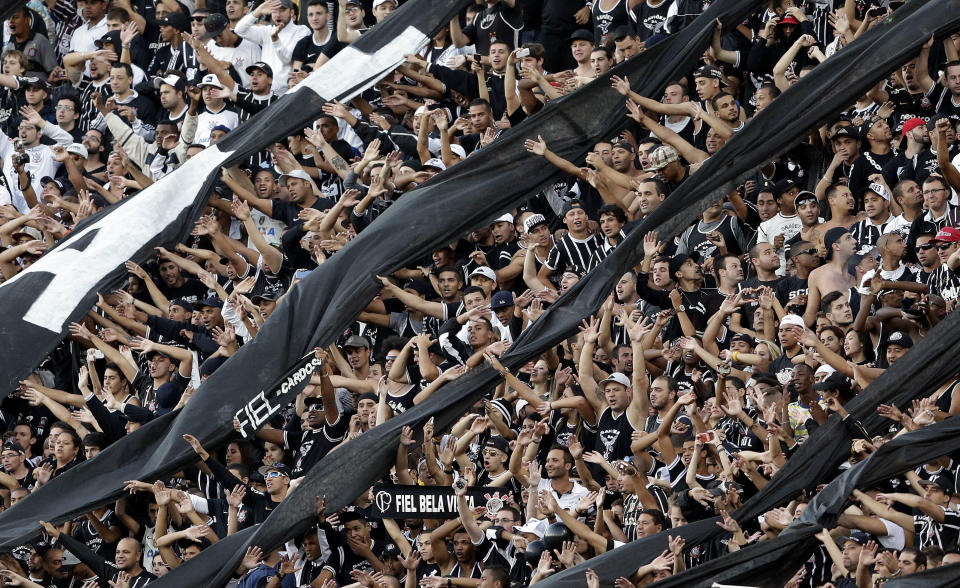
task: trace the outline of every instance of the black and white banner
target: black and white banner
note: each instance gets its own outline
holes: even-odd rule
[[[180,437],[192,433],[208,448],[220,447],[233,432],[232,420],[235,413],[261,391],[275,387],[290,366],[316,346],[330,344],[377,293],[380,285],[375,276],[392,272],[511,209],[559,173],[528,153],[524,147],[526,137],[543,135],[558,155],[577,161],[599,141],[613,137],[625,123],[622,97],[610,88],[609,75],[628,75],[642,94],[656,95],[672,80],[692,70],[712,34],[715,18],[731,26],[761,5],[761,0],[736,0],[714,4],[696,26],[692,25],[576,92],[547,104],[541,111],[487,147],[398,200],[368,228],[291,290],[256,336],[210,377],[181,413],[171,413],[149,423],[99,454],[51,481],[12,510],[0,514],[0,547],[19,545],[36,533],[35,520],[62,521],[108,502],[122,491],[126,479],[153,480],[182,466],[195,457]],[[330,455],[318,465],[316,480],[308,473],[308,486],[341,502],[328,504],[339,509],[381,477],[389,466],[400,425],[421,422],[441,411],[448,424],[462,411],[464,398],[437,394],[421,410],[378,427]],[[391,50],[403,53],[395,42],[406,31],[445,24],[457,6],[436,1],[416,0],[409,2],[357,42],[373,42],[375,34],[390,34]],[[270,529],[257,529],[263,545],[273,544],[309,522],[297,500],[287,500],[273,514]],[[495,374],[487,370],[477,370],[459,379],[467,385],[493,381]],[[300,109],[317,108],[323,99],[311,91],[302,91]],[[254,123],[262,138],[277,135],[256,117],[246,124]],[[272,121],[292,130],[299,124]],[[202,579],[185,585],[206,585]],[[392,62],[397,56],[374,61]],[[466,388],[476,397],[478,388]]]
[[[458,498],[451,486],[385,485],[376,485],[373,490],[373,501],[367,513],[370,517],[377,518],[408,519],[443,519],[456,518],[458,514]],[[465,496],[470,509],[484,507],[485,517],[491,520],[510,501],[510,492],[502,487],[469,487]]]
[[[403,54],[415,53],[429,41],[431,35],[467,4],[467,0],[413,0],[402,14],[391,17],[346,48],[261,113],[240,126],[221,141],[203,150],[170,174],[130,198],[81,223],[79,227],[25,271],[0,285],[0,348],[8,353],[0,364],[0,398],[6,396],[34,369],[65,335],[69,323],[79,319],[96,301],[97,293],[118,285],[126,274],[124,263],[132,259],[142,263],[157,246],[170,246],[186,238],[203,209],[222,166],[232,166],[263,146],[312,124],[326,101],[335,99],[345,101],[374,84],[403,61]]]
[[[282,378],[279,383],[258,393],[248,402],[236,410],[234,417],[239,423],[239,433],[245,437],[250,437],[283,408],[289,404],[289,397],[299,395],[309,382],[312,374],[322,365],[320,360],[311,352],[294,364]]]

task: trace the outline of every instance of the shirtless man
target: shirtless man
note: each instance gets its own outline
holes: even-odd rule
[[[854,196],[848,187],[844,185],[835,185],[827,189],[826,194],[831,213],[831,218],[820,228],[821,234],[826,234],[826,232],[833,228],[840,227],[848,229],[859,220],[855,213],[856,207]]]
[[[855,252],[857,244],[855,239],[848,229],[841,227],[834,227],[824,233],[824,242],[827,264],[813,270],[810,274],[808,280],[808,297],[806,310],[803,317],[806,325],[813,327],[821,302],[821,297],[830,292],[837,291],[847,296],[851,287],[855,286],[855,279],[847,270],[848,261]]]

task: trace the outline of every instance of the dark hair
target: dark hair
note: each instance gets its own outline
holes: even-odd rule
[[[464,287],[461,291],[461,300],[467,295],[473,293],[479,293],[484,296],[486,296],[485,292],[481,288],[477,286],[471,286]]]
[[[503,588],[508,588],[510,585],[510,580],[509,571],[503,567],[495,565],[485,566],[484,571],[489,573],[490,580],[493,582],[500,583]]]
[[[469,102],[469,107],[478,106],[482,106],[488,111],[493,111],[489,101],[483,98],[474,98]]]
[[[235,476],[240,479],[249,478],[250,472],[250,468],[243,463],[236,463],[228,466],[227,465],[227,469],[231,469],[235,471]]]
[[[317,6],[321,6],[328,10],[329,13],[329,8],[327,4],[326,0],[310,0],[307,4],[308,7]]]
[[[526,43],[522,45],[522,48],[525,48],[529,50],[529,56],[537,60],[544,59],[546,54],[545,47],[540,43],[532,42],[534,43]]]
[[[66,93],[59,96],[57,101],[68,100],[73,104],[74,110],[77,114],[80,114],[80,102],[79,97],[75,94],[70,93]]]
[[[626,38],[636,36],[632,28],[628,25],[622,25],[613,30],[613,37],[614,41],[620,41]]]
[[[775,98],[779,97],[782,92],[775,84],[770,82],[766,82],[761,85],[757,91],[766,89],[770,94],[771,98],[775,99]]]
[[[674,80],[667,83],[666,87],[675,85],[681,87],[683,96],[689,96],[689,90],[686,84],[678,80]]]
[[[110,445],[110,439],[106,434],[99,432],[90,432],[82,439],[84,447],[96,447],[102,450]]]
[[[655,524],[660,525],[662,529],[666,529],[670,527],[669,526],[666,518],[663,512],[657,509],[644,509],[638,516],[645,514],[650,516]]]
[[[392,349],[403,349],[408,342],[409,338],[398,336],[390,336],[383,341],[382,348],[385,351]]]
[[[640,181],[640,184],[646,183],[650,183],[654,184],[656,188],[656,192],[659,194],[666,194],[667,190],[665,183],[661,180],[655,177],[651,177]]]
[[[719,99],[723,98],[728,96],[735,99],[729,92],[721,91],[714,96],[711,100],[711,104],[716,111],[717,107],[717,103]]]
[[[132,79],[134,74],[131,66],[129,63],[119,62],[115,62],[111,64],[111,68],[119,68],[124,69],[126,74]]]
[[[924,185],[932,181],[936,181],[940,183],[941,188],[949,189],[950,187],[944,177],[936,174],[930,174],[923,182]]]
[[[623,209],[618,204],[604,204],[599,210],[599,216],[606,214],[613,215],[620,224],[626,224],[627,218]]]
[[[514,516],[514,520],[518,522],[522,520],[522,515],[519,508],[510,505],[506,505],[501,508],[501,512],[505,510],[511,512]]]
[[[766,384],[769,386],[776,387],[780,386],[780,382],[775,375],[769,372],[755,372],[752,376],[752,378],[756,384]]]
[[[596,46],[591,52],[591,53],[600,51],[605,53],[606,57],[611,60],[613,59],[613,53],[610,48],[600,45],[602,46]]]
[[[844,294],[838,291],[832,291],[825,295],[821,300],[821,304],[820,308],[821,312],[827,313],[830,312],[831,307],[833,303],[839,299],[844,298]]]
[[[575,461],[572,455],[567,447],[557,444],[551,445],[550,451],[556,450],[560,450],[563,455],[563,459],[565,464],[575,465]]]
[[[726,382],[732,384],[735,388],[739,390],[741,389],[745,389],[745,383],[740,377],[729,375],[725,377]]]
[[[663,374],[654,379],[661,379],[665,381],[667,385],[668,391],[679,392],[677,381],[673,377]]]
[[[718,256],[714,261],[714,271],[719,278],[719,272],[721,269],[725,269],[725,264],[728,259],[735,259],[739,260],[739,256],[728,253]]]
[[[450,272],[455,273],[459,277],[461,282],[463,282],[463,277],[461,271],[457,267],[450,265],[444,266],[439,268],[436,273],[439,277],[439,274],[444,273]]]
[[[129,12],[125,9],[119,6],[115,6],[109,10],[106,15],[108,20],[117,20],[125,23],[130,21],[130,16]]]
[[[922,551],[914,547],[904,547],[901,552],[901,555],[908,553],[913,555],[916,566],[922,566],[926,567],[927,563],[927,558],[926,554]]]
[[[122,378],[125,383],[129,383],[129,382],[125,375],[123,371],[116,363],[112,362],[107,362],[104,367],[104,371],[108,369],[115,371]]]

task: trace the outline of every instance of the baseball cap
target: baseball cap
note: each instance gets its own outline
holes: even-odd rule
[[[510,453],[509,448],[509,444],[503,437],[499,436],[491,436],[483,445],[484,448],[490,447],[498,450],[508,454]]]
[[[583,40],[591,42],[589,43],[594,43],[594,36],[592,32],[585,29],[578,29],[571,34],[568,40],[571,43],[576,40]]]
[[[845,126],[841,126],[837,128],[831,137],[831,140],[835,140],[842,137],[848,137],[859,140],[860,136],[857,128],[851,125],[847,125]]]
[[[614,145],[614,148],[619,148],[627,151],[631,153],[635,153],[636,149],[633,144],[627,141],[620,141]]]
[[[602,390],[605,386],[606,383],[613,382],[621,385],[627,388],[631,387],[632,384],[629,377],[624,374],[619,372],[612,373],[606,378],[598,383],[598,385]]]
[[[446,166],[443,161],[439,158],[431,158],[422,164],[421,169],[429,167],[442,171],[446,170]]]
[[[938,231],[932,241],[936,241],[949,243],[956,242],[960,242],[960,229],[952,227],[944,227]]]
[[[903,331],[896,331],[889,336],[885,343],[887,346],[894,345],[906,348],[911,348],[914,343],[909,334]]]
[[[208,296],[198,303],[197,302],[196,308],[211,307],[222,308],[224,302],[217,296]]]
[[[262,61],[258,61],[248,66],[245,70],[248,75],[254,71],[259,70],[265,73],[268,77],[273,78],[273,73],[272,68],[266,63]]]
[[[852,388],[849,381],[844,375],[834,372],[822,381],[814,384],[814,389],[819,391],[832,390],[844,390],[848,391]]]
[[[481,266],[474,269],[469,275],[470,278],[477,276],[481,276],[487,278],[491,280],[496,281],[496,275],[493,269],[489,267],[485,266]]]
[[[525,232],[529,233],[532,229],[539,225],[544,224],[548,224],[546,219],[543,215],[539,214],[533,214],[524,221],[524,228]]]
[[[703,65],[694,72],[694,77],[708,78],[713,79],[723,80],[724,76],[721,70],[715,66],[709,65]]]
[[[574,209],[582,209],[584,208],[580,200],[576,199],[573,199],[568,201],[564,202],[560,213],[561,218],[565,217],[567,213]]]
[[[757,344],[754,338],[748,334],[744,333],[735,333],[730,340],[731,342],[736,341],[740,341],[748,344],[749,346],[753,347]]]
[[[678,161],[679,155],[677,151],[671,146],[663,145],[654,149],[650,154],[648,158],[648,162],[647,171],[656,171],[662,169],[673,162]]]
[[[412,289],[420,295],[426,297],[430,297],[433,293],[433,287],[423,279],[415,279],[410,281],[403,286],[404,289]]]
[[[208,40],[222,33],[228,25],[228,21],[225,15],[218,13],[212,13],[205,18],[203,23],[204,25],[205,32],[201,37],[202,40]]]
[[[933,115],[927,120],[926,125],[928,131],[933,132],[936,130],[936,125],[939,120],[944,118],[948,118],[947,116],[941,113],[938,113]]]
[[[759,184],[757,192],[760,193],[770,193],[775,194],[776,184],[769,180],[764,180]]]
[[[506,222],[512,224],[514,223],[514,219],[513,215],[509,213],[506,213],[495,219],[491,223],[491,225],[501,222]]]
[[[456,144],[451,144],[450,149],[452,153],[462,159],[466,158],[466,154],[465,150],[462,145]]]
[[[364,337],[360,335],[351,335],[346,341],[343,345],[343,348],[370,348],[370,344],[368,340]]]
[[[842,541],[838,541],[837,544],[842,547],[842,545],[848,541],[852,541],[860,545],[865,545],[869,541],[873,539],[873,536],[865,532],[858,530],[854,530],[850,535],[843,538]]]
[[[491,310],[497,310],[515,305],[512,293],[509,291],[499,291],[492,297],[491,304]]]
[[[202,88],[208,86],[215,87],[219,89],[223,89],[224,87],[215,74],[207,74],[202,78],[201,82],[197,84],[197,88]]]
[[[182,298],[169,301],[171,305],[179,306],[188,312],[192,312],[194,308],[194,303]]]
[[[289,478],[291,475],[290,468],[281,462],[277,462],[270,465],[260,467],[258,470],[260,474],[266,477],[267,474],[272,471],[276,471],[285,476]]]
[[[927,125],[923,119],[917,117],[913,117],[905,121],[902,126],[902,133],[904,134],[912,130],[917,127]]]
[[[22,87],[24,88],[35,87],[49,92],[49,85],[46,80],[42,75],[26,76],[20,78]]]
[[[105,34],[94,42],[95,46],[99,49],[102,49],[104,45],[109,43],[119,50],[122,44],[119,30],[116,31],[110,31]]]
[[[776,198],[787,192],[796,186],[795,179],[787,177],[780,180],[775,183],[773,193]]]
[[[185,14],[178,12],[171,12],[157,23],[161,26],[170,26],[182,32],[190,32],[191,30],[189,18]]]
[[[891,196],[888,190],[881,184],[875,182],[871,182],[868,187],[868,190],[875,193],[880,196],[887,201],[891,201]]]
[[[175,88],[175,90],[183,90],[186,84],[184,78],[172,73],[162,77],[158,76],[153,78],[153,84],[155,89],[159,90],[162,84],[166,84]]]
[[[787,15],[782,18],[778,24],[778,26],[786,24],[791,24],[796,25],[800,23],[793,15]]]
[[[693,253],[675,255],[670,258],[669,265],[670,278],[673,279],[675,272],[679,271],[685,262],[689,259],[699,263],[700,256],[698,252],[691,252]]]
[[[3,443],[2,451],[13,451],[19,454],[24,455],[25,451],[23,447],[15,441],[11,440]]]
[[[797,326],[803,328],[806,326],[802,318],[798,315],[790,313],[792,314],[787,314],[781,318],[780,322],[780,326]]]
[[[279,185],[286,187],[288,178],[295,178],[310,182],[310,177],[304,170],[300,169],[293,169],[289,173],[281,174],[279,178]]]
[[[50,176],[46,176],[41,179],[40,185],[45,187],[49,183],[54,182],[62,194],[66,188],[66,185],[64,181]]]
[[[372,3],[372,8],[376,8],[380,5],[386,2],[391,2],[396,6],[397,3],[396,0],[374,0],[373,5]]]
[[[830,260],[832,257],[832,245],[845,235],[849,233],[848,229],[841,227],[835,227],[826,232],[824,239],[824,243],[826,250],[826,260]]]
[[[211,133],[214,131],[221,131],[225,133],[230,133],[231,129],[225,125],[216,125],[211,129]]]
[[[799,207],[800,204],[804,202],[810,201],[819,202],[815,194],[809,191],[804,190],[798,193],[795,199],[795,206]]]
[[[278,287],[267,287],[260,293],[251,297],[251,302],[256,304],[260,301],[269,301],[276,302],[283,294],[283,289]]]
[[[948,495],[952,495],[955,494],[955,487],[951,479],[947,476],[940,475],[932,480],[921,480],[918,482],[921,487],[934,486],[939,487],[942,491]]]

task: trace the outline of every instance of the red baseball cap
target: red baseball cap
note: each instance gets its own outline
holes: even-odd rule
[[[777,25],[791,24],[796,25],[800,23],[794,16],[790,15],[785,15],[780,21]]]
[[[902,126],[902,135],[912,130],[917,127],[922,126],[927,124],[923,119],[917,117],[913,117],[904,122]]]
[[[944,227],[936,234],[932,241],[945,242],[960,242],[960,229],[952,227]]]

